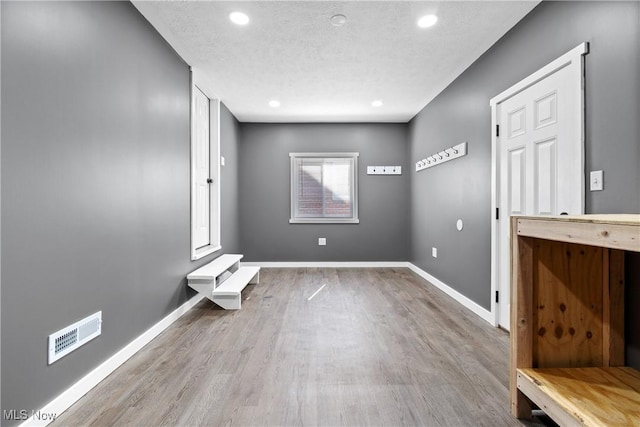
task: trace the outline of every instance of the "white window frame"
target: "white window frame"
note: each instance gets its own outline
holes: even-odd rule
[[[289,222],[293,224],[355,224],[359,223],[358,203],[358,160],[359,152],[331,153],[320,153],[298,152],[296,153],[289,153],[290,157],[290,218]],[[296,160],[304,158],[322,158],[326,159],[343,158],[347,158],[353,160],[353,166],[351,171],[352,177],[352,186],[351,190],[352,202],[352,216],[347,218],[319,217],[296,217],[298,178]]]
[[[190,178],[191,188],[191,260],[197,260],[222,249],[220,229],[220,172],[220,102],[209,88],[206,80],[198,71],[191,69],[191,119],[190,168],[191,174]],[[210,224],[209,228],[210,236],[210,244],[202,247],[195,247],[196,216],[195,183],[195,168],[197,151],[194,146],[195,112],[194,92],[198,89],[210,99],[209,124],[210,137],[209,157],[210,155],[209,166],[211,171],[210,176],[213,181],[209,187],[210,211]]]

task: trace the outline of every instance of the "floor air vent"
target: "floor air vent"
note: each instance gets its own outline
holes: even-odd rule
[[[48,365],[52,363],[101,334],[101,327],[102,321],[101,316],[102,312],[100,311],[65,328],[49,336]]]

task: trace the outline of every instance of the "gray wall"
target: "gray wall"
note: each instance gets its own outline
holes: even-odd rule
[[[225,159],[225,166],[221,166],[221,244],[225,253],[240,253],[239,196],[238,184],[239,174],[238,138],[239,136],[239,123],[235,117],[224,104],[220,103],[220,153]]]
[[[409,124],[410,160],[414,161],[445,147],[464,141],[469,142],[469,154],[463,158],[411,176],[411,230],[414,237],[410,253],[412,262],[445,282],[485,308],[490,309],[490,227],[493,216],[490,210],[491,195],[490,190],[491,140],[489,99],[584,41],[590,41],[591,52],[586,58],[586,170],[603,169],[605,178],[605,190],[597,193],[587,192],[587,213],[640,212],[640,124],[640,2],[544,2],[537,7],[417,115]],[[464,232],[455,232],[455,221],[459,216],[465,220]],[[438,246],[438,259],[431,258],[431,246]]]
[[[37,410],[194,295],[186,287],[185,274],[214,257],[190,262],[189,108],[190,70],[129,2],[2,2],[2,10],[2,269],[2,409]],[[223,107],[222,112],[222,149],[229,159],[222,173],[223,221],[223,244],[238,250],[237,203],[230,194],[237,186],[237,120]],[[98,310],[103,310],[103,335],[47,367],[47,335]]]
[[[407,136],[405,124],[256,124],[242,123],[240,137],[240,199],[241,245],[247,261],[406,261],[408,256],[408,191]],[[359,224],[289,224],[290,212],[290,152],[337,152],[359,152]],[[366,165],[400,165],[404,168],[402,176],[367,176]],[[318,237],[327,237],[327,246],[317,246]]]

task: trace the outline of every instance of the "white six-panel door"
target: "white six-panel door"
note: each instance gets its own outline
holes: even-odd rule
[[[499,210],[499,217],[497,221],[494,252],[494,272],[499,298],[497,305],[497,323],[508,331],[510,318],[510,215],[543,215],[582,214],[584,207],[584,141],[583,136],[582,53],[569,59],[559,61],[542,73],[536,73],[516,87],[514,91],[495,103],[494,119],[499,127],[495,137],[496,195],[496,206]]]
[[[194,195],[195,219],[196,226],[193,231],[194,244],[195,248],[200,248],[210,244],[210,159],[210,131],[209,127],[210,117],[210,113],[209,98],[198,88],[194,86],[194,96],[193,101],[195,105],[194,111],[195,115],[193,122],[194,129],[193,132],[194,136],[192,149],[196,150],[196,156],[193,157],[194,188],[192,194]]]

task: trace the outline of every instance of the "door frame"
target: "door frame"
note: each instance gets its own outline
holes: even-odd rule
[[[580,124],[579,134],[583,148],[581,162],[583,166],[582,181],[582,206],[584,207],[585,192],[584,187],[584,144],[585,138],[584,67],[583,56],[589,53],[589,42],[584,42],[527,77],[504,91],[490,100],[491,114],[491,228],[491,316],[495,327],[500,325],[500,317],[499,302],[496,302],[496,292],[500,290],[498,280],[500,268],[500,249],[498,220],[496,214],[499,207],[500,187],[499,172],[500,168],[499,149],[500,138],[496,131],[499,120],[501,103],[532,86],[563,68],[573,65],[576,81],[580,81],[579,99],[580,111]]]
[[[198,69],[190,67],[191,74],[190,89],[190,193],[191,218],[190,223],[190,238],[191,260],[195,261],[222,249],[221,242],[221,188],[220,184],[221,170],[220,127],[220,113],[221,105],[219,98],[212,89],[212,85],[204,73]],[[196,200],[194,194],[195,170],[194,166],[196,151],[194,145],[194,139],[195,99],[194,94],[197,89],[209,99],[209,160],[210,176],[213,181],[209,187],[209,237],[210,243],[200,248],[195,247],[196,209]]]

